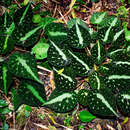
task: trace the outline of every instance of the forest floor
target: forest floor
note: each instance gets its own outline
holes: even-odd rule
[[[103,119],[97,118],[88,123],[82,123],[79,119],[78,115],[81,110],[86,109],[81,106],[78,107],[77,113],[73,115],[73,112],[72,112],[65,114],[61,114],[53,112],[51,110],[44,108],[36,108],[32,107],[31,110],[25,109],[26,105],[22,105],[17,112],[12,112],[7,115],[6,116],[6,121],[8,125],[10,130],[130,130],[130,119],[127,117],[121,116],[120,119]],[[88,26],[92,26],[90,24],[90,18],[92,14],[92,13],[96,12],[107,11],[109,16],[110,15],[116,15],[118,14],[120,16],[122,12],[118,10],[122,4],[119,0],[99,0],[99,2],[95,3],[91,3],[90,0],[80,0],[86,3],[84,4],[79,3],[81,2],[77,2],[74,0],[47,0],[47,3],[44,2],[43,1],[39,11],[41,12],[43,11],[50,12],[51,16],[52,17],[56,18],[60,21],[62,21],[65,23],[72,18],[81,18]],[[3,99],[7,101],[10,105],[9,107],[12,107],[12,105],[10,97],[7,98],[3,93]],[[120,18],[124,21],[129,21],[129,18],[122,17]],[[125,6],[128,10],[129,6],[128,1],[126,0],[125,5]],[[38,0],[33,6],[38,3],[42,1]],[[2,124],[0,121],[0,126],[1,128]],[[18,5],[19,5],[18,0],[16,0]],[[128,25],[128,30],[130,27],[130,25]],[[50,80],[49,83],[51,82]]]

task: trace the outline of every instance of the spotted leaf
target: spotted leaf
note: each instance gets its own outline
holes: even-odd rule
[[[15,25],[18,27],[22,26],[21,27],[23,26],[28,28],[27,24],[28,26],[28,24],[32,23],[33,14],[32,9],[30,4],[26,5],[28,6],[21,7],[23,8],[17,10],[15,13],[13,18],[14,18]]]
[[[115,98],[113,94],[110,90],[105,88],[106,89],[100,89],[100,91],[98,90],[90,90],[87,96],[87,103],[90,110],[93,114],[105,117],[105,116],[109,117],[107,116],[113,116],[113,115],[117,117],[119,117],[119,116],[116,111],[116,109]]]
[[[50,40],[56,43],[60,43],[66,39],[67,37],[67,31],[63,24],[59,23],[52,23],[48,24],[45,28],[45,35],[47,35]]]
[[[124,39],[124,31],[120,28],[122,27],[116,27],[117,21],[118,23],[118,19],[116,16],[108,27],[103,27],[98,30],[98,38],[102,44],[105,44],[112,43],[116,45],[117,45],[117,46],[122,44]]]
[[[113,47],[109,49],[107,55],[108,57],[114,61],[120,61],[118,60],[126,61],[126,53],[125,55],[126,51],[125,53],[126,50],[123,48],[118,48],[120,47],[117,48]]]
[[[65,66],[69,64],[70,64],[71,59],[70,59],[68,55],[68,51],[65,47],[60,45],[60,46],[56,44],[52,41],[51,40],[51,44],[48,50],[47,55],[47,56],[49,63],[53,65],[53,66],[60,67]]]
[[[72,74],[68,75],[67,74],[72,72],[65,73],[65,71],[64,71],[60,74],[58,74],[58,69],[57,71],[54,67],[54,79],[56,88],[61,91],[69,92],[75,89],[76,89],[77,82],[78,81],[70,76]]]
[[[90,56],[89,58],[86,53],[74,53],[71,51],[69,51],[69,52],[72,57],[72,62],[71,62],[73,70],[75,71],[76,75],[83,76],[87,76],[89,72],[92,68],[93,64],[92,60],[90,60]]]
[[[105,76],[105,75],[109,75],[113,74],[117,72],[117,68],[113,67],[112,63],[107,63],[109,64],[100,65],[98,68],[98,72]]]
[[[78,100],[79,104],[84,105],[82,106],[87,106],[87,100],[88,90],[84,89],[81,89],[78,93]]]
[[[13,105],[14,103],[15,110],[22,104],[24,104],[36,107],[38,106],[42,106],[42,104],[46,102],[46,97],[44,85],[42,85],[33,81],[28,81],[30,80],[26,81],[27,80],[23,81],[22,81],[19,86],[18,88],[13,95]]]
[[[124,75],[122,74],[129,75],[130,73],[130,62],[126,60],[127,61],[123,61],[119,60],[120,61],[114,61],[110,64],[112,64],[112,67],[116,69],[116,72],[113,73],[117,74],[121,74]]]
[[[91,50],[91,54],[93,61],[95,61],[96,64],[100,64],[105,60],[106,56],[106,52],[104,47],[98,42],[95,46],[94,44],[94,46]]]
[[[24,54],[20,53],[16,52],[17,53],[14,53],[10,56],[8,64],[9,71],[15,75],[15,76],[23,78],[30,79],[34,80],[42,84],[44,84],[39,80],[38,76],[37,71],[35,58],[30,54],[28,53],[22,53]]]
[[[77,104],[77,94],[74,92],[60,92],[56,90],[54,90],[49,98],[49,100],[42,106],[45,106],[57,112],[63,113],[68,112],[74,109],[74,108]]]
[[[2,84],[0,86],[0,90],[3,90],[6,96],[7,96],[8,89],[10,88],[13,81],[13,77],[11,73],[9,72],[8,67],[6,63],[3,63],[2,68],[1,66],[1,71],[2,75],[1,73],[2,77],[0,84]]]
[[[83,27],[80,25],[76,23],[73,27],[69,29],[68,34],[68,44],[74,48],[84,48],[88,45],[90,45],[91,40],[91,36],[89,32],[90,31],[88,31]]]
[[[124,114],[128,116],[130,115],[130,108],[129,110],[130,106],[130,90],[128,89],[129,90],[125,89],[127,90],[123,90],[118,93],[117,100],[117,104],[120,111]]]
[[[33,24],[29,25],[29,23],[27,28],[22,27],[16,28],[15,29],[12,34],[13,40],[14,40],[16,45],[21,46],[28,47],[36,43],[37,42],[40,35],[40,29],[42,26],[35,27]]]
[[[93,74],[89,76],[89,82],[90,86],[94,89],[98,89],[99,90],[105,87],[104,83],[103,80],[104,82],[103,77],[99,76],[100,75],[96,72],[93,73]]]
[[[130,79],[130,75],[126,75],[124,74],[120,75],[112,74],[114,75],[110,75],[105,78],[105,80],[106,86],[110,88],[113,92],[117,92],[117,90],[129,89]]]
[[[13,40],[11,36],[7,35],[4,35],[0,37],[0,54],[3,54],[1,55],[11,52],[13,50],[15,41]]]
[[[0,27],[0,31],[3,35],[4,33],[6,30],[6,29],[10,27],[12,23],[12,19],[7,12],[6,10],[5,13],[1,16],[0,17],[0,24],[1,22]]]

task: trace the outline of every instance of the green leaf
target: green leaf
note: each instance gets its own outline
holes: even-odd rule
[[[124,5],[124,0],[120,0],[121,4]]]
[[[76,75],[79,76],[88,76],[89,73],[93,66],[93,62],[94,61],[90,60],[90,56],[89,58],[86,53],[80,53],[78,52],[74,53],[71,51],[69,51],[70,55],[72,56],[71,60],[71,64],[73,69],[74,70]]]
[[[42,84],[43,84],[43,82],[39,80],[36,66],[37,66],[35,58],[30,54],[28,53],[22,53],[24,54],[17,52],[15,53],[14,53],[10,56],[8,64],[9,71],[15,75],[15,76],[24,78],[29,79],[35,80],[36,81]]]
[[[116,71],[113,72],[113,74],[120,74],[125,75],[123,74],[128,75],[129,75],[130,71],[130,61],[125,60],[127,61],[118,60],[120,61],[114,61],[110,64],[112,64],[112,68],[111,71],[114,67]]]
[[[108,29],[105,34],[104,39],[103,37],[103,42],[106,42],[107,41],[109,36],[111,32],[111,30],[116,24],[118,20],[116,17],[115,17],[111,23]]]
[[[113,42],[117,41],[124,32],[123,28],[121,31],[120,29],[117,33],[116,31],[114,38],[113,36]],[[124,40],[124,34],[122,39],[121,37],[121,40]]]
[[[67,22],[67,26],[68,28],[72,28],[74,25],[78,24],[87,29],[89,29],[83,21],[79,18],[74,18],[76,19],[71,19]]]
[[[0,114],[4,115],[9,113],[10,112],[12,111],[7,107],[4,108],[0,108]]]
[[[55,18],[49,17],[44,17],[46,18],[42,18],[39,24],[40,25],[44,26],[43,27],[43,29],[49,24],[56,20]]]
[[[118,18],[115,16],[107,16],[107,18],[106,16],[100,24],[100,27],[109,27],[115,18]],[[115,25],[117,27],[121,26],[121,21],[118,19]]]
[[[34,87],[28,84],[27,83],[27,87],[32,93],[40,102],[45,103],[45,99],[44,101],[43,99],[39,94],[39,92],[34,89]]]
[[[2,130],[9,130],[9,126],[5,121],[2,128]]]
[[[85,28],[80,25],[76,23],[73,27],[69,29],[67,36],[68,38],[68,43],[71,47],[80,49],[84,48],[89,45],[90,45],[91,40],[91,36],[89,31],[85,30],[87,29]]]
[[[13,0],[1,0],[0,5],[7,7],[11,5],[11,1]]]
[[[96,3],[100,1],[98,0],[92,0],[92,2]]]
[[[37,3],[33,9],[33,12],[39,11],[41,7],[41,4],[43,3]]]
[[[123,60],[121,61],[125,60],[124,55],[125,55],[125,51],[127,51],[123,48],[120,48],[112,47],[108,49],[108,52],[107,56],[114,61],[118,61]]]
[[[4,54],[8,53],[13,50],[14,46],[14,41],[11,36],[8,35],[4,35],[0,37],[0,54]]]
[[[29,2],[29,0],[24,0],[23,3],[23,5],[27,5]]]
[[[67,26],[69,29],[73,27],[73,26],[77,24],[81,26],[87,30],[87,32],[88,30],[91,35],[93,32],[91,28],[87,27],[85,23],[79,18],[74,18],[76,19],[71,19],[67,22]]]
[[[33,22],[36,23],[40,23],[42,18],[40,15],[41,14],[35,14],[37,15],[33,15]]]
[[[64,120],[64,125],[67,126],[71,126],[72,117],[68,115],[67,114],[67,118],[66,116]]]
[[[128,41],[130,41],[130,31],[129,30],[125,30],[125,39]]]
[[[35,54],[36,59],[43,59],[47,57],[47,52],[49,47],[49,43],[48,45],[45,41],[42,40],[36,44],[32,49],[32,54]]]
[[[41,25],[37,27],[36,27],[32,21],[33,15],[32,9],[30,5],[30,2],[28,5],[16,11],[16,13],[14,15],[14,22],[16,26],[15,30],[13,31],[12,36],[14,40],[16,45],[25,46],[23,47],[28,47],[32,45],[37,42],[40,35],[40,33],[39,29],[42,28],[42,25]]]
[[[1,22],[0,27],[0,34],[1,32],[3,36],[4,35],[6,34],[11,35],[12,31],[13,31],[15,26],[14,24],[15,23],[11,21],[14,21],[12,19],[7,12],[7,10],[5,10],[5,12],[0,18],[0,24]]]
[[[129,58],[130,56],[130,45],[128,45],[128,47],[126,49],[126,53]]]
[[[52,41],[51,42],[50,40],[51,44],[48,50],[47,54],[48,62],[52,65],[56,67],[62,67],[70,64],[70,56],[68,55],[68,51],[65,46],[60,46],[58,43],[58,45]]]
[[[25,104],[31,106],[38,107],[36,106],[41,106],[42,104],[46,102],[46,97],[44,85],[42,85],[36,82],[27,80],[27,81],[25,80],[21,82],[17,90],[12,92],[13,96],[12,94],[13,98],[13,103],[15,107],[15,111],[21,104]]]
[[[90,111],[96,115],[102,116],[103,117],[107,116],[111,116],[115,115],[116,117],[120,117],[119,116],[116,111],[116,104],[114,95],[111,91],[110,89],[107,88],[98,90],[94,89],[90,90],[87,96],[87,104],[89,108]]]
[[[84,105],[82,106],[87,106],[87,100],[88,90],[84,89],[81,89],[78,93],[78,100],[79,104]]]
[[[125,39],[128,41],[130,41],[130,32],[127,28],[128,24],[128,22],[123,22],[123,28],[125,31]]]
[[[100,65],[98,68],[98,72],[102,74],[103,75],[108,75],[116,72],[115,68],[113,68],[112,63],[110,63],[108,64]],[[93,81],[94,81],[94,80],[93,79]]]
[[[0,100],[0,108],[3,107],[8,106],[8,105],[5,100],[1,99]]]
[[[26,6],[25,6],[22,8],[16,11],[14,15],[14,21],[15,25],[19,27],[21,25],[25,27],[28,23],[32,23],[33,14],[32,9],[30,3]]]
[[[26,105],[24,109],[29,112],[33,111],[32,110],[32,108],[30,106]]]
[[[18,9],[17,3],[13,3],[15,4],[10,4],[12,5],[8,7],[9,11],[9,15],[13,18],[14,14],[16,11],[16,9]]]
[[[103,44],[102,46],[99,41],[95,44],[97,45],[93,45],[95,46],[91,49],[91,54],[92,58],[95,63],[96,64],[100,64],[105,60],[106,56],[106,52],[104,46],[103,48]]]
[[[125,116],[129,116],[130,114],[130,108],[129,110],[130,106],[130,90],[128,89],[125,90],[125,89],[121,91],[120,91],[117,96],[117,104],[119,109]]]
[[[35,27],[33,23],[29,24],[31,23],[26,24],[27,27],[22,26],[18,27],[16,27],[12,34],[13,40],[14,40],[16,45],[21,46],[28,47],[36,43],[38,40],[41,32],[40,29],[42,26]]]
[[[45,28],[45,33],[44,33],[47,37],[48,35],[49,40],[50,40],[58,44],[67,39],[67,31],[65,27],[64,28],[64,24],[58,23],[52,23],[48,24]]]
[[[20,41],[24,41],[30,37],[43,26],[39,26],[37,27],[25,34],[25,36],[20,38]]]
[[[71,74],[73,72],[70,72],[70,75],[69,74],[68,76],[69,72],[65,73],[65,71],[60,74],[58,74],[58,70],[57,70],[54,68],[53,67],[54,73],[54,79],[56,88],[61,91],[67,92],[68,91],[69,92],[74,90],[75,88],[76,90],[77,81],[73,78],[70,76]]]
[[[78,126],[78,130],[84,130],[85,128],[85,126],[81,124],[81,125]]]
[[[7,96],[7,93],[9,88],[12,83],[13,80],[12,75],[8,70],[8,68],[7,64],[3,64],[2,69],[2,87],[4,88],[0,88],[0,89],[4,90],[5,95]]]
[[[95,12],[97,13],[93,13],[90,20],[92,24],[101,24],[106,16],[107,16],[107,12]]]
[[[5,34],[11,35],[15,28],[15,26],[14,21],[10,26],[10,27],[6,29]]]
[[[1,32],[3,35],[4,33],[5,32],[7,28],[9,28],[12,23],[12,19],[7,12],[7,10],[5,10],[5,12],[0,18],[0,24],[1,22],[0,26]]]
[[[43,67],[49,70],[52,70],[52,68],[48,62],[49,61],[45,61],[39,64],[38,65]]]
[[[95,116],[94,116],[89,112],[85,110],[81,111],[79,116],[81,121],[87,123],[96,118]]]
[[[129,11],[125,6],[121,6],[117,9],[118,13],[119,14],[125,18],[128,18],[129,14]]]
[[[25,115],[27,119],[30,115],[30,112],[26,111],[25,110]]]
[[[130,79],[130,72],[127,76],[124,72],[124,74],[116,74],[108,75],[105,79],[105,83],[107,87],[114,91],[119,90],[129,89]]]
[[[77,104],[77,94],[74,92],[62,92],[55,89],[52,93],[50,97],[49,96],[49,100],[45,103],[42,105],[48,107],[53,110],[57,112],[63,113],[71,111]]]
[[[11,92],[12,101],[14,108],[15,111],[21,104],[20,100],[19,99],[19,95],[17,95],[17,90],[13,88],[12,87]]]
[[[125,41],[125,37],[124,30],[119,26],[120,27],[116,27],[116,24],[117,18],[115,18],[109,27],[104,27],[98,30],[98,35],[97,35],[100,42],[100,43],[106,45],[104,44],[108,44],[112,43],[112,45],[120,47],[118,46],[120,45],[121,47],[122,43],[123,45]]]
[[[105,85],[103,81],[103,78],[100,76],[99,75],[97,72],[94,72],[93,74],[89,76],[89,82],[90,86],[94,89],[98,89],[99,90],[103,88],[104,88]]]

